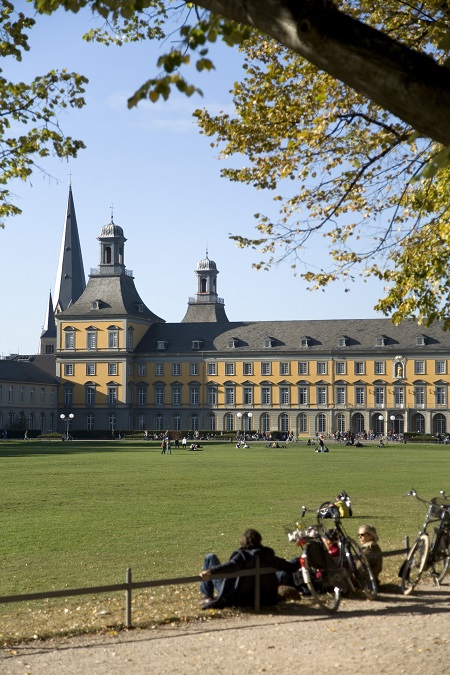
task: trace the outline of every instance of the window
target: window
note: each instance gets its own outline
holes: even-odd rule
[[[384,405],[384,401],[385,391],[384,387],[375,387],[374,390],[375,405],[378,407],[383,407]]]
[[[251,387],[244,387],[243,390],[243,404],[246,405],[251,405],[253,402],[253,388]]]
[[[180,431],[181,429],[181,417],[179,414],[175,414],[174,416],[173,414],[173,427],[174,431]]]
[[[229,376],[235,374],[235,364],[233,363],[228,362],[226,363],[225,364],[225,375]]]
[[[394,403],[396,407],[404,407],[404,387],[402,387],[396,386],[398,387],[394,387]]]
[[[339,347],[343,347],[347,346],[347,337],[343,336],[338,339],[338,345]]]
[[[280,375],[289,375],[290,373],[290,366],[289,362],[280,362]]]
[[[109,405],[113,405],[117,404],[117,399],[118,401],[117,394],[117,387],[115,386],[111,386],[109,387],[108,388],[108,403]]]
[[[341,413],[341,414],[336,415],[336,426],[338,431],[342,433],[345,433],[346,428],[345,419],[345,415]]]
[[[354,365],[354,373],[357,375],[364,375],[365,373],[365,362],[355,362]]]
[[[209,416],[208,414],[208,430],[211,431],[216,431],[216,417],[214,414],[210,414]]]
[[[265,348],[269,348],[273,347],[274,342],[273,338],[270,337],[266,337],[264,341],[264,346]]]
[[[298,401],[299,405],[307,405],[308,403],[308,387],[304,386],[300,386],[299,388],[298,386]]]
[[[326,375],[327,373],[327,363],[322,361],[318,361],[316,365],[317,373],[319,375]]]
[[[146,405],[147,403],[147,387],[143,386],[139,386],[141,387],[138,387],[138,404],[141,405]]]
[[[131,327],[128,331],[127,336],[127,347],[130,351],[131,350],[134,348],[134,331]]]
[[[365,405],[365,387],[360,386],[356,386],[355,389],[355,401],[356,405]]]
[[[54,352],[54,345],[48,344],[46,345],[45,346],[45,353],[48,354],[53,354]]]
[[[164,376],[164,364],[156,364],[155,367],[155,375],[158,376]],[[146,374],[145,372],[144,374]]]
[[[302,413],[298,415],[297,422],[297,433],[301,434],[303,433],[307,433],[308,429],[307,424],[307,415],[304,413]]]
[[[86,366],[86,375],[89,376],[95,376],[96,374],[96,364],[94,363],[87,363]]]
[[[422,386],[416,386],[414,391],[415,399],[415,405],[418,407],[424,407],[425,403],[425,388]]]
[[[190,417],[190,429],[197,431],[199,427],[199,419],[197,414],[192,414]]]
[[[288,405],[290,402],[289,387],[280,387],[279,396],[280,394],[280,404],[283,405]]]
[[[384,347],[386,343],[386,340],[384,336],[378,336],[376,339],[376,347]]]
[[[436,405],[441,406],[445,406],[446,404],[446,387],[442,386],[437,386],[436,389]]]
[[[385,362],[383,361],[375,361],[374,364],[374,373],[377,375],[384,375],[385,373]]]
[[[195,406],[199,405],[199,387],[197,386],[191,386],[190,389],[190,404]]]
[[[111,349],[117,349],[118,347],[118,330],[115,330],[109,329],[108,336],[108,348]]]
[[[19,403],[24,403],[25,399],[25,387],[23,386],[21,386],[19,392]]]
[[[2,385],[0,385],[0,404],[2,401]]]
[[[33,404],[35,403],[35,387],[32,387],[30,391],[30,403]]]
[[[117,375],[118,371],[118,364],[116,363],[108,363],[108,375]]]
[[[215,363],[208,363],[207,366],[207,373],[209,376],[213,376],[217,375],[217,364]]]
[[[172,364],[172,374],[173,376],[177,376],[181,375],[181,364],[177,363],[173,363],[175,364]]]
[[[336,362],[336,374],[339,375],[345,375],[346,373],[346,364],[345,360],[344,362],[338,361],[340,362]]]
[[[128,375],[131,377],[133,377],[134,370],[133,363],[129,362],[131,363],[128,363],[128,369],[127,367]]]
[[[271,362],[264,362],[262,363],[261,364],[261,375],[271,375]]]
[[[195,350],[200,350],[203,343],[203,341],[199,340],[193,340],[192,343],[192,349]]]
[[[326,405],[327,401],[327,391],[326,387],[322,386],[318,386],[320,387],[317,387],[317,404],[320,405]]]
[[[163,405],[164,403],[164,387],[159,385],[155,386],[155,404],[158,405]]]
[[[235,401],[235,391],[234,387],[225,387],[225,404],[228,405],[233,405]]]
[[[316,420],[316,429],[318,433],[325,433],[326,431],[326,418],[325,414],[321,413],[317,415]]]
[[[208,405],[216,405],[217,403],[217,388],[215,387],[210,387],[209,386],[207,395],[208,397]]]
[[[440,361],[435,361],[435,373],[438,374],[446,374],[446,361],[444,360],[438,360]]]
[[[87,386],[86,389],[86,404],[91,406],[95,404],[95,387],[93,386]]]
[[[416,342],[417,346],[424,346],[425,344],[425,336],[421,335],[419,336],[417,336]]]
[[[54,388],[51,388],[50,393],[50,404],[53,405],[54,405],[55,399],[55,392]]]
[[[65,364],[64,367],[64,375],[67,376],[73,376],[74,372],[74,369],[73,364]]]
[[[414,373],[417,374],[425,374],[425,361],[421,360],[416,360],[414,363]]]
[[[94,421],[95,419],[93,414],[89,414],[86,418],[86,422],[87,430],[90,431],[94,430]]]
[[[138,375],[141,376],[146,376],[147,372],[147,365],[145,364],[138,364]]]
[[[45,388],[41,388],[40,391],[40,402],[41,404],[45,404]]]
[[[193,376],[197,376],[198,374],[198,364],[196,363],[190,363],[190,375]]]
[[[158,431],[163,431],[164,423],[164,419],[162,414],[157,414],[155,417],[155,429]]]
[[[346,387],[342,386],[337,386],[336,389],[336,404],[339,405],[345,405],[346,401]]]
[[[282,414],[280,417],[280,431],[283,432],[289,432],[290,425],[289,424],[289,416],[286,414]]]
[[[305,336],[306,337],[302,337],[300,341],[300,346],[301,348],[305,348],[309,346],[310,340],[309,338]]]
[[[251,376],[253,373],[253,364],[249,362],[245,362],[247,363],[243,363],[243,375]]]
[[[70,330],[72,331],[66,331],[65,334],[65,349],[74,349],[75,345],[75,335],[74,331]]]
[[[72,405],[73,401],[73,388],[71,387],[66,387],[64,390],[64,404],[67,405]]]
[[[142,431],[146,429],[146,415],[144,414],[140,414],[138,417],[138,429]]]
[[[304,362],[298,362],[298,374],[301,375],[308,375],[308,362],[306,361]]]
[[[231,413],[227,413],[224,417],[224,425],[225,431],[233,431],[234,429],[234,423],[233,416]]]
[[[13,386],[10,386],[8,392],[8,401],[9,403],[13,403],[14,401],[14,390]]]
[[[157,341],[157,349],[160,350],[165,350],[166,348],[166,341],[162,340],[161,341]]]
[[[261,392],[261,399],[262,405],[270,405],[271,403],[271,388],[269,387],[262,387]]]
[[[174,386],[172,389],[172,404],[175,405],[181,405],[181,387],[179,386]]]
[[[87,334],[87,349],[96,349],[97,347],[97,335],[96,331],[88,331]]]

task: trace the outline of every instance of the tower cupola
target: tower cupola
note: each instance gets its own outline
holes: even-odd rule
[[[182,322],[228,322],[224,306],[224,300],[217,295],[217,276],[219,272],[216,263],[208,258],[208,252],[206,252],[206,256],[198,262],[196,270],[197,284],[197,292],[195,298],[190,296],[188,304],[188,309]]]
[[[102,227],[98,240],[100,243],[100,249],[99,274],[120,275],[125,274],[124,245],[126,241],[122,228],[114,223],[112,217],[110,223]]]

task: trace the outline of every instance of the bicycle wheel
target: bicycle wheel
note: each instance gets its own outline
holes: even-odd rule
[[[447,544],[448,533],[441,530],[438,530],[431,544],[430,549],[431,568],[430,573],[435,583],[439,586],[447,572],[450,561],[450,551]]]
[[[413,546],[409,552],[403,567],[401,582],[401,587],[403,594],[407,595],[412,592],[419,582],[427,562],[429,550],[429,538],[427,534],[420,534]]]
[[[317,548],[321,545],[317,542],[312,542],[307,546],[301,559],[302,563],[302,571],[303,579],[309,590],[314,601],[323,609],[328,613],[332,613],[336,612],[340,604],[341,592],[340,588],[336,585],[336,576],[333,572],[333,570],[329,571],[325,568],[323,563],[318,563],[317,558]]]
[[[378,593],[376,580],[369,562],[364,552],[361,551],[356,541],[350,538],[349,541],[349,548],[352,561],[350,563],[353,567],[352,571],[353,575],[355,588],[363,593],[368,599],[373,600],[377,597]]]

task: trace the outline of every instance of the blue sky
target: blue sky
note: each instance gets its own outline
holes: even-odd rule
[[[0,355],[37,352],[50,288],[53,294],[65,213],[70,173],[86,274],[98,264],[98,235],[102,226],[109,221],[113,204],[115,222],[123,227],[126,238],[125,263],[133,271],[138,292],[150,309],[170,323],[180,321],[186,312],[188,297],[196,293],[195,269],[198,261],[204,257],[206,249],[219,268],[218,293],[224,300],[229,320],[269,320],[370,318],[378,315],[372,309],[382,290],[378,282],[356,282],[348,294],[340,284],[321,292],[307,292],[305,282],[293,276],[288,263],[267,272],[257,272],[251,265],[261,259],[257,252],[238,249],[228,236],[232,232],[251,237],[255,235],[253,214],[260,211],[275,217],[277,210],[270,194],[220,178],[221,163],[209,140],[200,135],[191,112],[202,105],[214,111],[231,108],[230,90],[233,82],[242,76],[238,52],[221,46],[212,51],[217,70],[209,74],[191,73],[204,92],[204,98],[173,95],[168,102],[153,104],[145,102],[129,112],[125,101],[156,70],[155,65],[161,46],[149,43],[116,48],[84,43],[80,36],[93,25],[89,13],[71,14],[60,12],[51,17],[38,18],[38,25],[30,34],[31,50],[20,63],[5,62],[5,76],[26,81],[55,67],[83,73],[90,79],[86,95],[87,105],[82,111],[65,111],[59,119],[66,134],[83,139],[88,148],[68,163],[51,158],[41,161],[47,175],[36,172],[28,183],[15,183],[13,187],[22,215],[8,221],[0,234],[3,275],[2,309],[4,330],[0,334]],[[309,254],[319,264],[326,256],[319,238]]]

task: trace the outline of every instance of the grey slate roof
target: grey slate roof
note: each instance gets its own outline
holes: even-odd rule
[[[41,335],[41,338],[56,338],[57,333],[56,329],[56,325],[53,305],[51,291],[49,295],[49,299],[45,321]]]
[[[143,302],[136,289],[133,277],[123,274],[119,275],[91,275],[85,290],[81,297],[57,318],[67,320],[67,319],[85,317],[90,320],[100,319],[104,317],[123,316],[128,316],[160,322],[164,321],[152,312]],[[93,309],[94,301],[101,301],[100,309]],[[141,304],[143,311],[138,311]]]
[[[4,359],[6,360],[0,360],[0,382],[14,382],[42,384],[53,384],[57,385],[58,381],[54,375],[52,375],[38,367],[34,362]],[[55,361],[53,358],[53,372],[55,369]],[[31,357],[34,361],[37,357]]]
[[[189,303],[187,311],[182,321],[184,323],[220,322],[218,323],[228,322],[228,319],[226,315],[224,305],[217,303],[194,303]]]
[[[426,354],[428,350],[450,352],[450,332],[444,332],[438,322],[427,328],[418,325],[414,320],[408,320],[396,327],[389,319],[350,319],[346,320],[317,320],[212,323],[169,323],[152,325],[137,347],[139,353],[163,352],[157,349],[157,341],[167,341],[165,353],[193,352],[192,340],[202,340],[201,352],[228,351],[232,354],[258,351],[267,353],[268,359],[273,353],[293,352],[306,357],[311,354],[333,352],[341,355],[370,352],[401,354],[420,351]],[[377,337],[385,337],[385,347],[376,347]],[[421,347],[417,346],[417,336],[425,336],[425,345]],[[236,338],[236,347],[228,348],[226,342],[232,338]],[[273,338],[272,347],[264,347],[264,342],[267,337]],[[300,347],[302,337],[308,337],[309,347]],[[341,337],[346,337],[347,346],[339,347],[339,341]]]
[[[66,218],[61,247],[55,289],[55,309],[63,311],[80,297],[86,285],[80,242],[71,186],[69,186],[69,192],[67,206]]]

